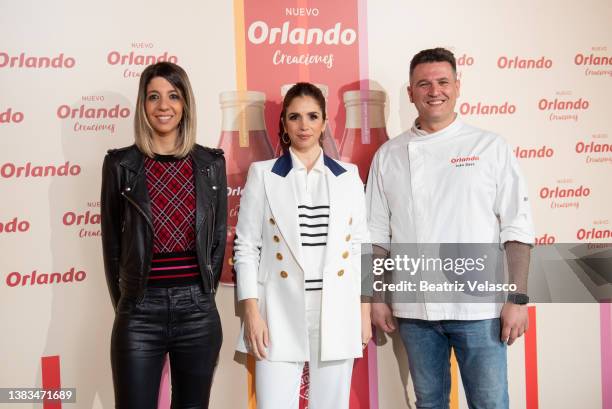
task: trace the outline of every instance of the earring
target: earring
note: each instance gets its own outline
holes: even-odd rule
[[[287,133],[285,132],[281,137],[282,142],[286,145],[290,145],[291,143],[290,138],[289,138]]]

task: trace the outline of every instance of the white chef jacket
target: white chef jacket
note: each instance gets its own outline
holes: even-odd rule
[[[413,126],[410,130],[387,142],[378,150],[371,165],[366,192],[369,227],[373,243],[384,246],[388,243],[501,243],[512,241],[533,244],[535,237],[526,184],[510,148],[501,136],[467,125],[458,117],[452,124],[437,132],[429,134]],[[501,304],[491,303],[393,303],[393,314],[398,317],[431,320],[474,320],[500,317]]]

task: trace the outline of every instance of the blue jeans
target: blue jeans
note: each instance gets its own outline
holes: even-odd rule
[[[500,319],[494,319],[461,321],[455,320],[430,321],[414,319],[398,319],[400,334],[406,349],[417,400],[416,405],[418,409],[448,409],[451,382],[450,375],[450,363],[451,347],[455,352],[468,404],[470,409],[507,409],[509,405],[507,378],[506,344],[500,341]]]

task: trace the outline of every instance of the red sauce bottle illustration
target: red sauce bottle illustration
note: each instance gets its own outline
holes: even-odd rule
[[[336,142],[333,136],[333,134],[329,120],[323,135],[322,147],[325,154],[329,156],[334,159],[339,159],[339,153]],[[327,85],[321,84],[313,84],[320,89],[327,103],[328,93],[328,89]],[[286,84],[281,87],[281,94],[283,101],[285,96],[288,91],[294,84]],[[276,150],[276,155],[278,156],[282,155],[282,149],[280,143],[279,143]]]
[[[226,160],[228,188],[228,218],[227,243],[220,283],[234,285],[235,281],[233,271],[233,245],[241,194],[245,184],[248,170],[251,163],[255,161],[267,160],[273,158],[273,151],[265,127],[264,112],[265,94],[261,92],[249,91],[231,91],[221,93],[219,98],[222,111],[222,121],[221,134],[218,147],[224,150]]]
[[[340,151],[340,159],[358,165],[361,180],[366,182],[371,162],[375,153],[379,147],[389,139],[386,130],[384,112],[386,95],[383,91],[373,90],[346,91],[343,96],[346,112],[346,124]]]

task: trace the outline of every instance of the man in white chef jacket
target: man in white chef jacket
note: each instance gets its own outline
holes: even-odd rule
[[[388,334],[398,328],[407,352],[417,400],[417,408],[448,408],[450,391],[450,351],[454,349],[460,369],[469,408],[509,408],[506,348],[525,332],[528,326],[527,297],[527,280],[531,247],[534,242],[534,232],[526,185],[510,147],[499,135],[464,124],[454,110],[460,91],[460,82],[457,78],[455,58],[450,51],[440,48],[420,51],[411,61],[408,95],[418,112],[418,117],[411,129],[385,143],[377,152],[371,165],[366,194],[368,202],[369,226],[376,253],[380,256],[388,251],[390,245],[401,243],[497,243],[505,248],[510,283],[517,285],[505,303],[416,302],[387,304],[382,302],[372,304],[372,322]]]

